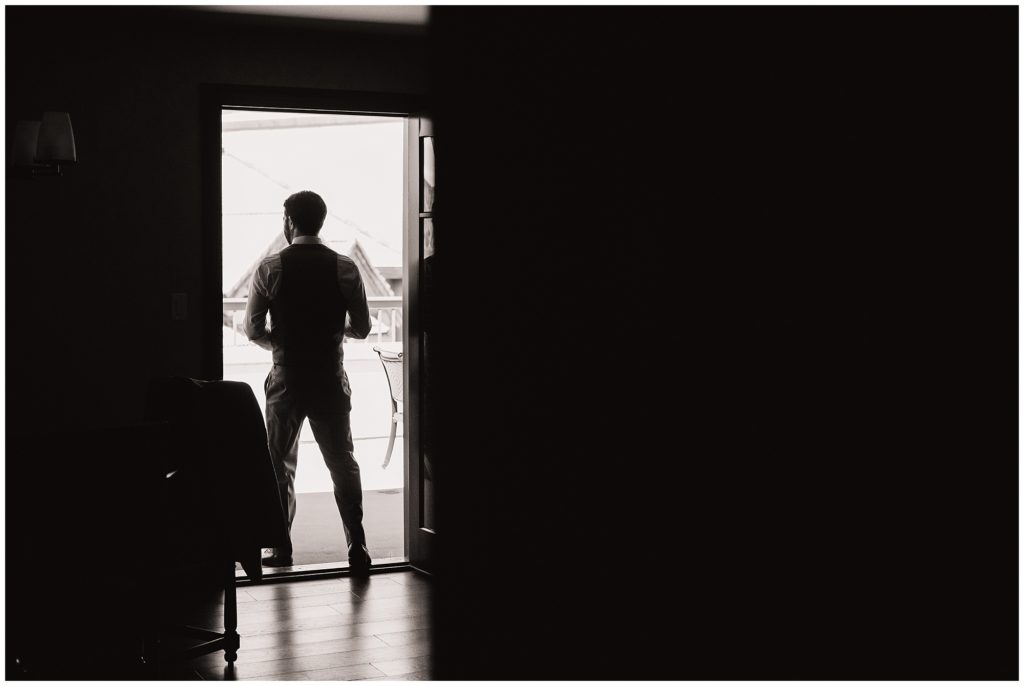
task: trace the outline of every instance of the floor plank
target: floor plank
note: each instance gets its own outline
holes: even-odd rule
[[[275,645],[258,647],[242,644],[238,652],[238,663],[242,664],[326,654],[390,646],[375,635],[354,637],[338,638],[324,641],[305,643],[294,643],[282,642]],[[218,654],[199,657],[193,661],[197,667],[217,667],[223,660],[223,656]]]
[[[300,620],[331,617],[340,614],[338,610],[334,610],[330,605],[317,605],[311,607],[283,608],[269,611],[245,613],[239,612],[238,619],[239,632],[242,633],[242,625],[262,625],[268,623],[277,623],[294,620]],[[219,610],[195,615],[196,619],[204,626],[223,627],[223,612]],[[337,605],[344,608],[343,604]]]
[[[353,624],[295,631],[284,631],[242,636],[241,645],[246,648],[257,648],[281,645],[294,645],[365,636],[389,636],[410,631],[420,630],[429,632],[430,624],[430,616],[423,615],[410,618]]]
[[[420,640],[427,640],[430,636],[430,629],[428,627],[404,631],[375,634],[376,636],[386,644],[394,646],[398,645],[402,645]]]
[[[383,579],[378,582],[377,575],[373,575],[370,580],[355,580],[347,577],[330,579],[270,583],[243,587],[247,594],[257,600],[267,600],[330,593],[351,591],[354,587],[358,587],[376,583],[402,585],[390,579]]]
[[[250,613],[270,611],[289,607],[293,608],[342,603],[351,600],[369,600],[413,597],[426,595],[430,589],[426,587],[409,587],[389,582],[385,584],[375,584],[359,590],[338,590],[334,587],[324,588],[322,593],[307,593],[292,596],[284,595],[276,598],[252,599],[246,602],[239,601],[237,609],[239,616]]]
[[[239,624],[238,631],[241,636],[253,636],[284,631],[299,631],[329,627],[338,627],[357,624],[407,619],[429,615],[429,607],[425,604],[421,606],[391,608],[366,608],[358,612],[340,612],[330,607],[322,608],[330,611],[331,615],[311,617],[281,616],[273,620],[256,622],[248,621]]]
[[[419,655],[420,656],[383,661],[374,660],[370,664],[385,674],[386,676],[397,677],[408,674],[430,670],[430,658],[429,654]]]
[[[433,680],[428,669],[399,676],[385,676],[361,679],[368,681],[403,681],[426,680]]]
[[[347,615],[404,608],[429,608],[429,601],[426,593],[417,593],[381,598],[359,598],[350,593],[331,593],[323,595],[308,596],[272,601],[256,601],[237,608],[238,623],[240,627],[244,624],[262,624],[268,622],[329,616],[335,612]],[[217,606],[194,616],[199,620],[208,624],[223,625],[223,606]]]
[[[429,577],[420,573],[410,571],[385,575],[392,581],[399,584],[408,586],[423,585],[429,585]]]
[[[343,681],[352,680],[375,680],[381,677],[380,671],[368,664],[361,664],[349,666],[332,668],[313,672],[303,671],[267,676],[259,675],[250,677],[244,669],[236,670],[231,678],[235,680],[254,681],[331,680]],[[207,680],[224,680],[226,676],[222,673],[207,676]]]
[[[245,588],[236,588],[236,601],[239,605],[243,603],[251,602],[255,600],[255,598],[248,594]],[[218,599],[218,604],[223,606],[223,593],[220,593]]]
[[[245,603],[239,603],[237,611],[240,618],[245,615],[263,612],[271,612],[290,608],[311,607],[321,605],[325,606],[334,603],[340,603],[357,598],[350,592],[345,591],[311,595],[306,595],[289,598],[282,598],[270,600],[255,600]]]
[[[368,609],[384,609],[414,607],[430,607],[428,595],[420,593],[393,597],[362,599],[352,596],[339,602],[331,602],[326,606],[334,608],[341,612],[351,612],[364,611]]]
[[[331,681],[356,680],[369,680],[388,679],[380,675],[380,671],[368,664],[341,667],[310,671],[304,671],[275,675],[271,677],[243,677],[242,680],[257,680],[264,681],[268,680],[279,681],[304,680]]]
[[[278,675],[300,672],[311,672],[343,667],[362,665],[369,665],[376,661],[386,662],[403,659],[419,657],[430,654],[430,646],[426,641],[402,646],[386,646],[334,653],[296,657],[243,664],[237,662],[236,669],[239,678],[274,677]],[[201,668],[197,671],[205,678],[224,673],[222,668]]]
[[[361,587],[353,587],[350,592],[356,597],[365,599],[399,597],[428,593],[430,590],[429,584],[400,584],[390,580],[384,582],[373,582]]]

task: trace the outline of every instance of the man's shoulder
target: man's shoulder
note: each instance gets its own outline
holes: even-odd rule
[[[337,252],[337,261],[340,273],[344,273],[353,272],[358,273],[358,268],[355,261],[351,257]]]
[[[279,252],[268,255],[261,260],[257,268],[262,271],[267,272],[281,269],[281,256]]]

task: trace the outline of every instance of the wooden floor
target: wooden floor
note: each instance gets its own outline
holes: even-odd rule
[[[347,578],[254,585],[237,589],[240,648],[233,672],[226,668],[223,651],[193,659],[188,666],[194,677],[209,680],[429,680],[431,646],[429,632],[430,581],[413,571],[371,575],[367,581]],[[209,606],[197,620],[218,631],[222,626],[222,606]]]

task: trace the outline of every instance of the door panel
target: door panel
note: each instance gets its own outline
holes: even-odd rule
[[[405,290],[405,361],[404,370],[407,393],[405,418],[406,450],[407,536],[410,564],[426,572],[433,571],[433,552],[436,533],[434,488],[435,470],[431,468],[433,458],[431,384],[433,370],[430,347],[434,257],[435,247],[433,217],[434,203],[433,138],[430,120],[423,117],[410,117],[407,122],[406,187],[406,256],[404,280]]]

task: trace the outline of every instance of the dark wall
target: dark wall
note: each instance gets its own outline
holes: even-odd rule
[[[45,109],[71,112],[80,162],[60,178],[7,180],[7,322],[19,331],[7,336],[8,410],[16,425],[115,424],[139,419],[146,380],[154,375],[202,376],[200,308],[202,250],[199,86],[206,83],[407,93],[423,93],[426,77],[421,38],[269,22],[255,22],[163,8],[20,8],[6,8],[8,69],[6,97],[8,141],[18,119],[38,119]],[[171,321],[172,292],[188,294],[188,320]],[[46,26],[50,48],[39,50],[39,27]]]
[[[437,9],[432,44],[440,208],[435,213],[438,302],[461,302],[435,334],[442,404],[437,468],[441,572],[436,656],[439,679],[880,679],[1016,678],[1016,440],[1016,26],[1013,8],[677,8]],[[444,335],[472,312],[476,345]]]

